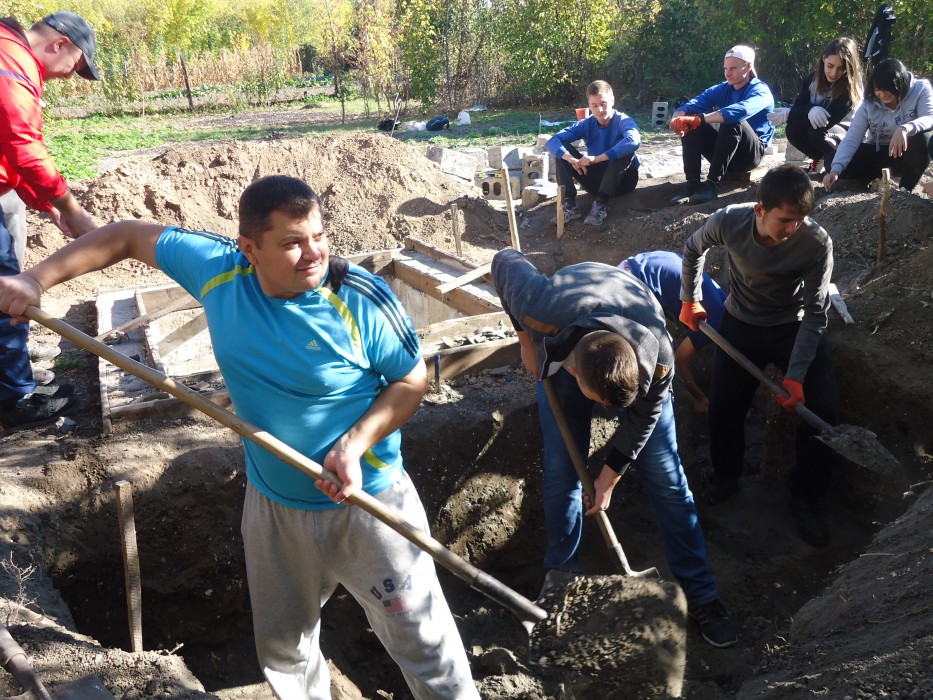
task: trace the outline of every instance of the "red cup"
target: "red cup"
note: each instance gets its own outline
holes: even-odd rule
[[[588,118],[590,115],[590,110],[587,108],[578,108],[574,111],[576,111],[576,117],[578,121]]]

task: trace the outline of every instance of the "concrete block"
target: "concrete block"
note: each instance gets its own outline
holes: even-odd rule
[[[779,146],[776,144],[772,143],[765,149],[764,154],[766,156],[777,155],[781,152]]]
[[[472,181],[477,170],[475,159],[457,151],[440,146],[432,145],[427,148],[426,156],[430,160],[437,163],[441,167],[442,171],[446,173],[468,181]]]
[[[809,162],[809,158],[807,155],[800,151],[788,142],[785,151],[785,161],[790,162]]]
[[[504,166],[512,170],[516,170],[521,169],[521,159],[522,155],[532,152],[532,149],[526,147],[504,146],[499,146],[491,148],[487,151],[488,155],[489,168],[494,169],[500,169]]]
[[[551,138],[551,134],[538,134],[537,141],[533,151],[535,153],[541,154],[546,152],[545,145],[550,138]]]
[[[475,147],[464,149],[460,152],[474,159],[476,163],[475,171],[481,171],[489,168],[487,152],[482,148]]]
[[[669,102],[654,102],[652,110],[652,124],[653,128],[660,130],[666,129],[670,120],[668,116]]]
[[[548,153],[548,181],[556,183],[557,181],[557,161],[554,155]]]
[[[503,178],[501,171],[491,170],[475,173],[474,182],[481,190],[484,197],[490,200],[501,200],[505,199],[505,194]],[[520,190],[520,177],[509,175],[509,184],[511,188],[511,195],[514,201],[519,198]]]
[[[528,209],[546,200],[555,198],[557,193],[557,185],[542,179],[538,179],[532,184],[524,187],[522,191],[522,205],[524,209]]]
[[[547,158],[537,154],[526,154],[522,156],[522,169],[521,184],[523,188],[533,184],[535,180],[542,179],[546,181],[547,179],[549,162]]]

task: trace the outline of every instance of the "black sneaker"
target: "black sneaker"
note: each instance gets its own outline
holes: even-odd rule
[[[713,182],[706,180],[701,184],[694,194],[691,195],[688,200],[690,204],[699,204],[709,202],[717,198],[716,186]]]
[[[735,495],[739,493],[741,489],[738,479],[730,478],[717,478],[714,476],[710,478],[708,486],[708,500],[710,504],[715,505],[720,504],[730,499]]]
[[[689,202],[692,195],[694,195],[700,186],[700,181],[688,180],[681,192],[670,200],[672,204],[685,204]]]
[[[729,648],[738,642],[737,631],[720,600],[716,599],[689,609],[689,616],[697,622],[703,639],[712,646],[719,648]]]
[[[26,396],[16,403],[14,407],[0,413],[0,423],[5,429],[33,427],[49,421],[72,410],[80,401],[80,397],[74,394],[72,386],[72,393],[66,396],[58,396],[39,393],[33,393]]]
[[[826,547],[830,541],[829,529],[819,506],[801,500],[793,499],[791,503],[791,509],[799,536],[807,543],[816,548]]]
[[[564,204],[564,224],[581,219],[583,215],[576,203],[576,199],[565,203]],[[557,218],[556,216],[550,220],[552,224],[557,224]]]

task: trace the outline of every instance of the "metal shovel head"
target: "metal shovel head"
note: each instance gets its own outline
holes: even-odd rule
[[[879,442],[874,432],[858,426],[844,424],[834,426],[831,430],[825,430],[816,436],[820,440],[826,444],[837,453],[854,464],[859,465],[880,475],[891,476],[903,474],[903,467],[894,455]]]
[[[58,686],[48,690],[51,697],[57,700],[115,700],[114,696],[107,690],[99,676],[95,675],[90,675]]]

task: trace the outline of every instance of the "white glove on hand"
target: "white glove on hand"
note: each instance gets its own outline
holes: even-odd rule
[[[808,114],[808,119],[811,125],[815,129],[822,128],[828,125],[830,114],[826,109],[820,106],[813,106]]]
[[[767,120],[776,127],[786,123],[790,109],[788,108],[775,108],[774,111],[767,115]]]

